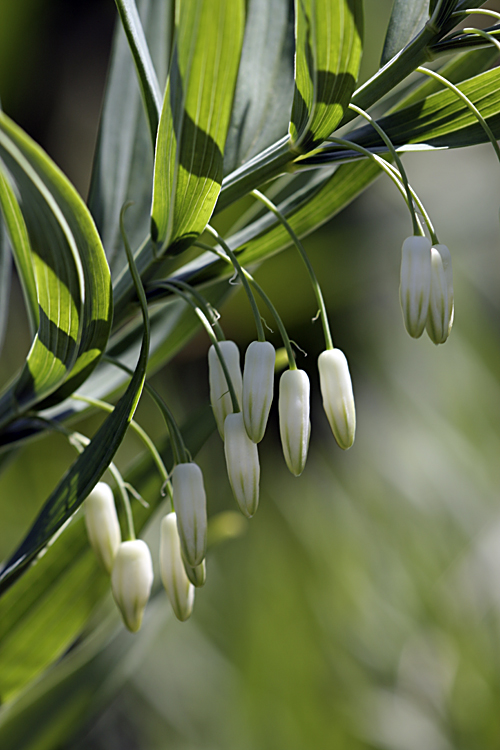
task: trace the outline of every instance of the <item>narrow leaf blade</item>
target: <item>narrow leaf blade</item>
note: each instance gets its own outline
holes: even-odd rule
[[[199,0],[185,0],[180,7],[171,67],[159,126],[155,162],[151,234],[161,252],[178,253],[189,245],[203,230],[213,211],[221,187],[223,164],[223,152],[228,129],[242,43],[244,14],[242,0],[213,0],[209,3]]]
[[[388,61],[404,48],[422,29],[429,16],[429,0],[414,0],[408,4],[408,0],[395,0],[389,23],[381,60],[381,66],[385,65]]]

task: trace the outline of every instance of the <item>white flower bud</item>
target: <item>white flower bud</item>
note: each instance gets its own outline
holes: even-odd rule
[[[195,567],[201,563],[206,554],[207,524],[206,496],[204,488],[202,471],[195,462],[176,464],[172,474],[173,501],[177,519],[178,529],[184,556],[188,564]]]
[[[421,336],[426,325],[429,303],[431,283],[431,242],[424,236],[411,236],[404,241],[402,249],[400,299],[405,325],[410,336],[417,338]]]
[[[335,438],[339,446],[345,450],[351,447],[354,441],[356,421],[352,384],[346,357],[340,349],[334,349],[323,351],[318,357],[318,366],[320,378],[320,385],[323,401],[323,406]]]
[[[182,560],[180,542],[177,526],[176,513],[170,513],[162,519],[161,526],[160,549],[160,573],[163,584],[175,615],[181,622],[188,619],[192,612],[194,600],[194,588],[187,576]]]
[[[257,510],[259,498],[259,489],[260,469],[257,445],[248,437],[243,420],[242,412],[227,415],[225,423],[225,452],[228,475],[234,496],[243,514],[249,518],[253,516]]]
[[[274,381],[275,349],[270,342],[253,341],[248,347],[246,352],[243,379],[243,417],[246,430],[253,443],[259,443],[263,438],[273,397]]]
[[[109,485],[103,482],[99,482],[86,499],[84,504],[85,512],[85,520],[89,541],[99,561],[109,574],[111,572],[115,556],[121,541],[121,533],[115,505],[113,493]]]
[[[153,570],[151,556],[148,546],[143,540],[123,541],[117,551],[111,575],[111,581],[113,596],[120,610],[126,627],[133,632],[137,632],[140,628],[145,608],[149,598],[153,581]]]
[[[310,435],[310,386],[309,379],[305,371],[297,369],[285,371],[280,378],[279,405],[279,415],[281,440],[286,464],[293,475],[299,476],[305,467]]]
[[[216,350],[213,344],[209,350],[208,356],[210,395],[210,399],[220,436],[224,439],[224,422],[227,415],[233,412],[232,401],[225,375]],[[240,407],[242,398],[242,377],[240,365],[240,357],[237,345],[231,341],[220,341],[219,348],[228,370]]]
[[[204,559],[202,563],[194,567],[190,566],[186,561],[183,555],[181,549],[181,554],[185,571],[188,578],[193,585],[198,588],[203,586],[206,581],[206,564]]]
[[[453,321],[453,284],[451,262],[451,256],[447,247],[443,245],[437,245],[431,249],[431,269],[432,267],[430,301],[426,328],[429,336],[435,344],[443,343],[447,340]]]

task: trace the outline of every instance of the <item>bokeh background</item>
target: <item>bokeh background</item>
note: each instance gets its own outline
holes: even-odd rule
[[[357,406],[358,428],[355,446],[345,454],[336,447],[321,406],[315,360],[323,346],[313,296],[293,249],[267,262],[257,273],[306,356],[299,355],[299,365],[308,371],[312,385],[312,436],[308,465],[299,480],[288,474],[280,451],[276,409],[262,447],[261,507],[251,523],[235,516],[219,439],[215,434],[199,454],[214,521],[206,587],[198,591],[194,614],[188,624],[177,623],[161,591],[151,602],[142,632],[134,637],[119,628],[94,650],[91,666],[73,663],[79,691],[94,690],[94,701],[70,704],[53,700],[53,739],[45,740],[48,750],[428,750],[497,750],[500,745],[500,314],[499,166],[490,146],[404,157],[411,181],[431,213],[441,241],[451,248],[455,285],[455,323],[449,342],[437,348],[425,337],[412,341],[404,330],[398,299],[400,247],[411,230],[409,215],[393,184],[382,178],[332,222],[307,239],[306,246],[325,291],[335,342],[349,357]],[[0,92],[3,108],[48,150],[85,196],[87,191],[115,16],[112,0],[67,3],[62,0],[0,0]],[[73,455],[58,438],[50,437],[26,447],[0,476],[0,557],[9,553]],[[200,335],[153,380],[181,419],[208,398],[205,339]],[[3,383],[14,373],[30,347],[19,290],[14,283],[0,373]],[[365,78],[377,68],[391,1],[367,0]],[[225,333],[244,348],[255,335],[247,303],[238,292],[221,312]],[[157,438],[164,427],[146,402],[136,418]],[[139,448],[131,436],[116,461],[125,469]],[[146,536],[157,545],[158,524],[153,521]]]

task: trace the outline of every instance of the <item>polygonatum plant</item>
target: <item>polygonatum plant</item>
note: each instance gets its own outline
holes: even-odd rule
[[[20,372],[0,393],[0,449],[15,460],[18,447],[52,429],[64,433],[79,453],[57,485],[0,571],[0,697],[7,702],[72,645],[109,588],[109,581],[92,564],[84,524],[69,523],[108,470],[114,483],[122,541],[118,539],[114,510],[99,511],[94,538],[120,560],[111,571],[115,597],[131,630],[138,630],[151,584],[151,567],[135,537],[164,500],[160,496],[147,507],[128,499],[144,490],[155,467],[161,472],[170,518],[163,524],[161,576],[179,619],[189,617],[195,589],[204,582],[207,514],[203,478],[192,458],[217,426],[225,445],[230,480],[237,502],[247,517],[256,513],[259,497],[259,448],[273,398],[274,348],[267,341],[257,298],[276,320],[293,376],[284,378],[280,398],[281,433],[287,465],[297,475],[303,471],[309,443],[309,381],[297,365],[284,323],[251,271],[271,256],[293,245],[300,252],[317,299],[326,342],[319,362],[323,403],[336,440],[344,450],[353,444],[355,428],[354,396],[346,356],[334,345],[319,280],[299,240],[346,207],[383,172],[396,183],[409,210],[414,233],[403,244],[400,292],[404,323],[415,338],[426,330],[434,343],[446,342],[453,320],[453,290],[450,253],[439,240],[428,212],[408,181],[401,159],[403,152],[463,147],[490,141],[499,155],[500,118],[499,15],[485,10],[488,26],[477,30],[469,19],[482,13],[463,0],[395,0],[379,69],[361,87],[357,83],[363,48],[363,1],[353,0],[138,0],[116,0],[118,19],[87,204],[45,152],[4,113],[0,111],[0,278],[7,285],[13,257],[32,331],[32,345]],[[210,334],[210,409],[180,429],[163,399],[151,388],[147,378],[188,343],[201,326]],[[259,339],[249,346],[242,375],[236,344],[226,342],[216,310],[234,289],[233,275],[249,296]],[[133,418],[143,391],[152,397],[165,419],[168,436],[158,449]],[[138,431],[148,448],[140,464],[124,478],[112,461],[129,428]],[[77,420],[96,407],[108,411],[102,424],[90,438],[75,431]],[[229,206],[241,207],[236,226],[221,236],[211,223]],[[58,624],[55,633],[44,628],[48,619]],[[114,544],[105,524],[112,518]],[[0,316],[8,314],[0,299]]]

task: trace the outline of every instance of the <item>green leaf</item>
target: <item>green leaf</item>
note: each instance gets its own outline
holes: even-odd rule
[[[409,3],[408,0],[395,0],[388,27],[381,59],[381,66],[385,65],[388,61],[408,44],[422,29],[429,17],[429,0],[414,0]]]
[[[224,175],[229,173],[287,134],[293,93],[294,70],[293,7],[289,0],[249,0],[245,33],[230,125],[224,155]]]
[[[149,232],[153,169],[153,148],[132,58],[124,31],[118,23],[115,34],[111,63],[101,119],[98,143],[91,183],[89,198],[89,207],[103,242],[113,278],[129,268],[119,228],[119,217],[122,206],[128,201],[134,202],[127,212],[128,237],[133,248],[138,247]],[[170,56],[170,3],[153,0],[142,0],[138,6],[149,47],[163,88],[165,82],[167,62]]]
[[[109,577],[100,568],[88,542],[83,518],[74,521],[44,554],[0,600],[0,703],[9,701],[51,663],[62,655],[79,634],[98,604],[109,589]],[[144,453],[125,477],[149,503],[149,509],[134,502],[133,509],[135,526],[138,533],[164,500],[159,491],[161,481],[154,468],[151,453]],[[195,456],[215,429],[215,424],[211,408],[207,406],[203,411],[193,414],[182,428],[183,437],[191,453]],[[165,465],[172,466],[172,455],[168,439],[166,436],[158,445]],[[0,728],[0,746],[2,737]]]
[[[212,213],[219,193],[222,179],[224,145],[228,129],[242,43],[244,15],[243,0],[184,0],[179,9],[175,44],[159,128],[156,148],[151,233],[161,252],[177,253],[184,249],[202,232]]]
[[[148,359],[150,339],[150,329],[146,298],[131,251],[126,243],[127,256],[130,262],[132,278],[140,302],[143,319],[143,333],[140,353],[134,373],[125,392],[111,413],[97,431],[93,438],[63,477],[44,505],[28,534],[0,572],[0,593],[8,589],[26,569],[37,555],[49,544],[71,518],[98,481],[111,462],[124,437],[135,412],[144,384]]]
[[[11,256],[6,231],[0,220],[0,353],[1,355],[8,318],[8,308],[10,295],[11,273]]]
[[[419,102],[380,119],[379,123],[397,147],[406,144],[426,143],[431,146],[454,148],[482,143],[488,140],[486,134],[474,115],[460,98],[449,89],[431,95]],[[500,68],[497,67],[461,83],[457,86],[475,105],[486,120],[496,137],[500,137]],[[358,129],[349,135],[349,139],[367,148],[382,147],[381,141],[373,129],[369,126]]]
[[[152,143],[155,144],[161,105],[161,93],[156,73],[138,11],[134,0],[115,0],[122,24],[132,53],[147,116]]]
[[[25,228],[28,233],[39,308],[39,327],[24,368],[16,382],[0,398],[0,421],[5,424],[26,410],[42,403],[57,402],[76,389],[94,368],[106,344],[111,324],[111,288],[109,272],[101,242],[87,208],[70,183],[43,151],[19,128],[1,112],[0,117],[0,159],[3,164],[4,178],[0,195],[7,226],[21,272],[25,272],[24,284],[30,297],[33,292]],[[20,195],[21,204],[17,201],[16,192]]]
[[[303,153],[332,133],[342,119],[353,92],[358,75],[362,49],[363,15],[361,0],[296,0],[296,61],[295,86],[290,133],[294,149]]]

